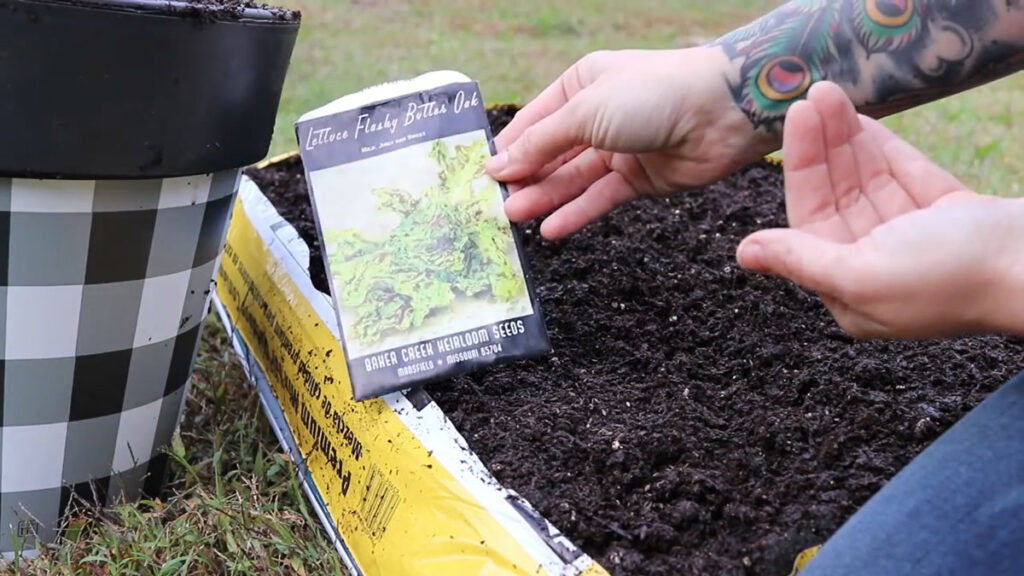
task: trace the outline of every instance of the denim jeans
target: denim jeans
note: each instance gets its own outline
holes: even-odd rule
[[[1024,373],[1020,373],[985,400],[926,449],[864,505],[826,543],[799,576],[1024,576]]]

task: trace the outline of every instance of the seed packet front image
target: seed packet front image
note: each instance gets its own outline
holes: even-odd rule
[[[482,177],[483,165],[489,156],[485,132],[475,132],[412,146],[390,154],[311,174],[313,189],[345,188],[345,194],[324,195],[319,202],[325,249],[329,256],[332,279],[338,292],[347,345],[351,356],[360,357],[500,321],[531,314],[533,309],[509,224],[501,215],[502,195],[496,183]],[[400,173],[394,169],[395,162],[402,166]]]
[[[477,85],[451,73],[427,75],[408,82],[378,87],[336,102],[298,123],[298,135],[316,215],[355,397],[363,399],[453,376],[491,363],[535,356],[550,350],[545,327],[522,259],[516,231],[503,213],[504,189],[483,171],[493,148]]]

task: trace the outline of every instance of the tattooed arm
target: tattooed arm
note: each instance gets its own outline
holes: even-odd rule
[[[804,97],[811,83],[826,79],[840,85],[861,112],[874,117],[884,116],[941,98],[1019,71],[1024,65],[1024,0],[793,0],[758,20],[726,35],[711,45],[723,49],[733,64],[727,77],[734,100],[756,127],[778,134],[788,105]]]
[[[823,78],[839,85],[860,112],[876,118],[932,101],[1024,68],[1024,0],[794,0],[705,46],[676,50],[595,52],[578,61],[522,110],[495,140],[499,155],[488,164],[489,174],[510,184],[506,212],[514,222],[547,215],[539,231],[547,238],[559,238],[572,233],[641,194],[668,194],[706,185],[780,147],[782,122],[790,105],[804,98],[810,86]]]

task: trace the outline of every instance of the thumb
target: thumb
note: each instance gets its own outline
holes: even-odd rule
[[[527,128],[518,138],[508,144],[506,149],[489,160],[486,168],[488,173],[495,179],[508,182],[518,181],[532,176],[565,153],[580,145],[588,144],[589,135],[594,122],[595,108],[589,105],[588,90],[583,90],[556,111]]]
[[[769,229],[752,234],[743,240],[737,250],[737,260],[742,267],[758,272],[786,278],[816,292],[834,295],[840,294],[846,278],[850,272],[850,245],[827,241],[817,236],[796,229]]]

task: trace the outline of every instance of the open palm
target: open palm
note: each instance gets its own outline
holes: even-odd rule
[[[788,112],[784,133],[786,207],[790,228],[760,231],[745,239],[738,249],[738,260],[743,267],[787,278],[817,292],[843,328],[859,337],[935,337],[993,329],[990,319],[998,314],[999,291],[1005,271],[1020,267],[1018,246],[1024,244],[1024,203],[976,194],[875,120],[858,115],[843,91],[834,84],[823,82],[813,86],[806,100],[793,105]]]
[[[976,201],[981,197],[966,188],[961,182],[875,120],[858,114],[842,90],[834,84],[823,82],[813,86],[806,101],[798,102],[790,109],[785,128],[784,143],[787,217],[791,226],[836,242],[852,242],[865,237],[882,224],[913,211],[949,202]]]

